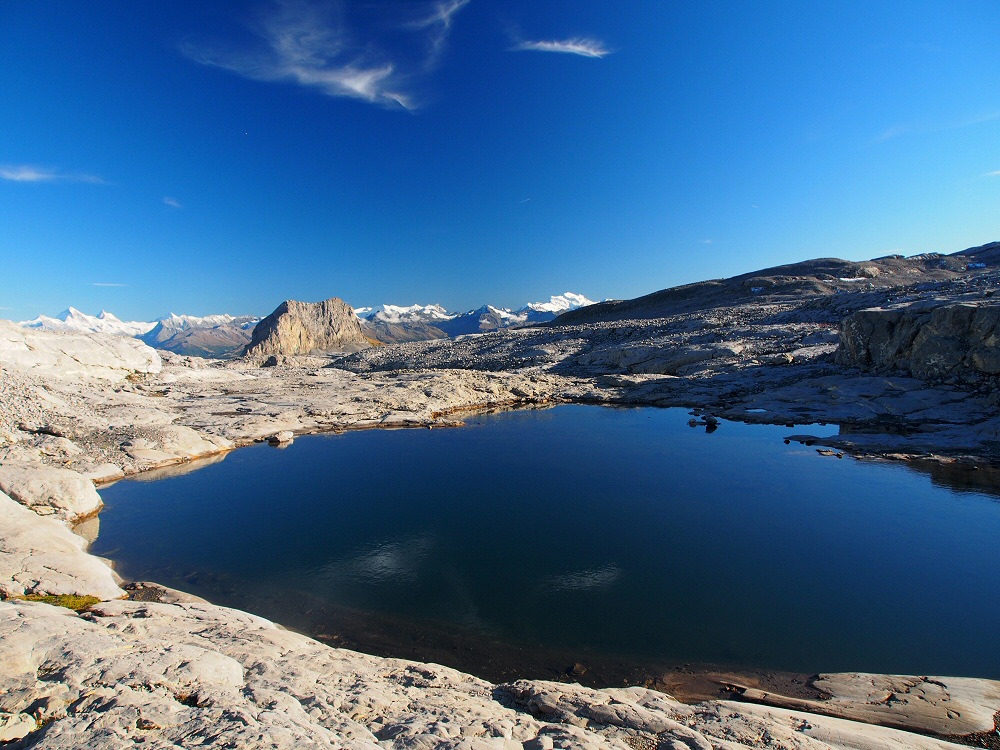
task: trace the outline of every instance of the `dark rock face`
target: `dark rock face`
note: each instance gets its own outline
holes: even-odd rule
[[[372,346],[352,308],[339,298],[332,298],[321,302],[311,303],[288,300],[284,302],[254,328],[252,339],[245,353],[250,357],[267,357],[271,355],[294,355],[316,353],[335,353],[354,352]]]
[[[923,304],[907,308],[862,310],[847,317],[843,322],[840,345],[836,354],[837,363],[878,371],[900,369],[922,379],[941,379],[949,377],[990,376],[1000,375],[1000,304],[979,305],[958,303],[930,306]]]
[[[370,337],[384,343],[401,343],[448,338],[448,334],[433,325],[419,321],[411,321],[389,322],[375,318],[362,320],[362,327]]]

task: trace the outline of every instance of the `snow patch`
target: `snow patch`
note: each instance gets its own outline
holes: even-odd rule
[[[595,302],[590,300],[583,295],[570,292],[566,292],[560,295],[555,295],[551,296],[549,302],[541,302],[529,303],[521,310],[533,310],[539,312],[550,312],[558,314],[564,312],[593,304]]]

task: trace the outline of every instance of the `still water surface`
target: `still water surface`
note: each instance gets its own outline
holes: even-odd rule
[[[223,461],[186,475],[155,481],[125,481],[101,490],[106,504],[94,553],[114,558],[126,579],[158,581],[361,649],[446,662],[475,671],[475,665],[459,657],[478,643],[491,653],[556,654],[554,665],[572,658],[597,662],[608,656],[653,664],[706,663],[812,672],[849,670],[1000,677],[996,630],[1000,617],[1000,502],[986,492],[952,490],[903,465],[820,457],[812,448],[782,443],[789,428],[725,423],[714,433],[688,427],[685,410],[561,407],[474,417],[465,429],[374,431],[301,438],[285,451],[259,446],[238,450]]]

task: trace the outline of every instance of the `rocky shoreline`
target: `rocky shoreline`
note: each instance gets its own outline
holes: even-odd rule
[[[888,293],[869,289],[794,300],[777,294],[742,305],[697,306],[665,315],[508,330],[444,342],[423,342],[371,348],[344,356],[284,355],[263,368],[250,361],[217,362],[157,352],[134,340],[96,335],[46,334],[0,322],[0,596],[0,740],[15,748],[175,746],[285,747],[944,748],[959,736],[974,744],[991,741],[1000,704],[1000,683],[980,679],[823,674],[812,681],[823,697],[780,696],[759,685],[730,685],[729,699],[686,705],[650,687],[592,689],[573,684],[520,680],[498,686],[446,667],[373,657],[322,644],[257,617],[165,590],[159,601],[130,601],[110,565],[86,553],[87,539],[70,531],[70,524],[90,517],[77,531],[93,535],[101,500],[93,485],[160,467],[177,466],[275,436],[356,429],[456,426],[467,411],[565,402],[616,405],[682,406],[715,418],[788,425],[788,438],[854,455],[906,460],[932,471],[992,475],[999,463],[1000,411],[993,387],[991,331],[965,323],[983,319],[996,280],[979,277],[960,294],[939,287],[896,296],[898,304],[966,305],[975,310],[932,321],[939,328],[950,320],[979,337],[944,361],[929,333],[914,346],[921,325],[877,365],[847,359],[837,321]],[[101,600],[83,613],[21,598],[30,595],[91,595]],[[932,373],[915,365],[915,348],[946,364]],[[884,352],[872,320],[861,352]]]

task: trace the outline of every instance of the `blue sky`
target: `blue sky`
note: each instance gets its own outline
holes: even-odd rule
[[[820,256],[862,259],[889,253],[951,252],[1000,237],[1000,3],[985,2],[707,2],[560,0],[409,0],[249,2],[5,0],[0,12],[0,317],[27,319],[72,305],[94,314],[103,307],[126,319],[150,319],[165,313],[267,313],[286,297],[310,301],[338,295],[354,305],[438,303],[459,311],[487,303],[515,306],[568,290],[598,298],[629,298],[677,284]]]

